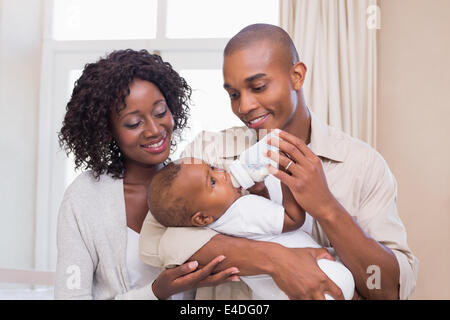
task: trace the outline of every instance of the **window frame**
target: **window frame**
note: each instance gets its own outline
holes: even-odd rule
[[[167,0],[157,0],[157,16],[156,39],[116,40],[54,40],[52,36],[53,12],[53,2],[59,0],[44,0],[43,21],[43,35],[41,65],[39,109],[38,121],[37,169],[35,223],[35,268],[42,270],[55,270],[57,256],[56,251],[56,234],[58,209],[65,190],[61,190],[61,185],[55,182],[59,178],[55,177],[54,168],[61,164],[57,155],[59,146],[55,145],[55,133],[53,129],[55,122],[55,100],[54,85],[55,73],[59,71],[55,67],[56,58],[65,55],[84,55],[95,54],[99,57],[118,48],[146,49],[152,52],[159,53],[164,58],[164,52],[207,52],[221,55],[225,46],[229,39],[225,38],[174,39],[165,37],[166,30]]]

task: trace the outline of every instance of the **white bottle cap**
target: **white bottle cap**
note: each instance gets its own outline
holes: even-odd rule
[[[247,189],[251,187],[255,184],[254,182],[245,169],[239,160],[235,160],[229,165],[229,169],[232,176],[235,178],[242,188]],[[233,183],[233,178],[232,181]]]
[[[238,181],[234,178],[233,173],[232,175],[230,171],[229,174],[233,187],[238,188],[242,187],[241,186]]]

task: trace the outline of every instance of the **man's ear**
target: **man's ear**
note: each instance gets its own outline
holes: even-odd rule
[[[214,221],[213,217],[205,214],[201,211],[197,211],[191,218],[191,221],[192,225],[199,227],[203,227],[208,225],[212,223]]]
[[[302,62],[298,62],[292,66],[291,69],[291,80],[293,84],[294,90],[298,91],[302,88],[305,80],[307,69],[306,65]]]

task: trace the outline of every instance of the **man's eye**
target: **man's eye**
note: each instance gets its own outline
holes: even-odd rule
[[[214,178],[211,178],[211,184],[214,188],[216,182]]]
[[[265,89],[266,85],[261,85],[263,86],[255,87],[254,86],[253,91],[258,92],[259,92]]]
[[[235,100],[239,98],[239,94],[237,93],[230,93],[229,95],[231,100]]]

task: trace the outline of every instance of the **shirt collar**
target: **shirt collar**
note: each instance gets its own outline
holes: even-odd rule
[[[324,123],[312,112],[308,109],[310,113],[311,117],[311,132],[310,143],[309,147],[316,155],[322,157],[335,161],[339,162],[343,162],[345,158],[344,152],[342,152],[337,148],[338,142],[338,138],[337,134],[336,129]]]

